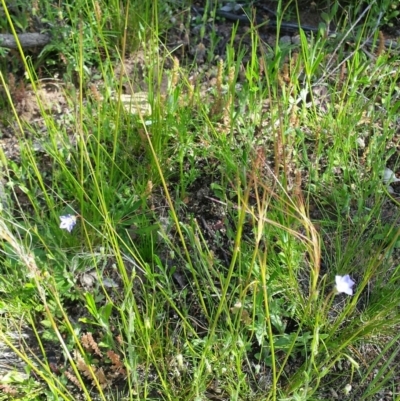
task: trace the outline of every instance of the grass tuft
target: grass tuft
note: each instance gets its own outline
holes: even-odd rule
[[[329,36],[323,29],[311,36],[300,29],[297,46],[276,38],[273,48],[265,42],[263,26],[233,27],[221,54],[219,36],[206,30],[224,23],[207,15],[217,11],[217,4],[206,1],[206,14],[190,17],[187,3],[132,1],[126,3],[97,1],[60,5],[45,12],[49,21],[59,21],[60,49],[49,43],[36,63],[20,45],[17,51],[25,74],[0,72],[0,77],[7,106],[1,114],[1,128],[13,133],[13,141],[3,141],[0,156],[2,171],[0,185],[1,291],[0,351],[14,356],[5,369],[0,356],[0,399],[96,400],[185,399],[301,400],[338,398],[371,399],[385,390],[394,392],[398,379],[399,215],[397,194],[381,181],[385,167],[397,172],[398,90],[398,61],[379,30],[371,43],[375,1],[355,18],[342,19],[345,35]],[[348,275],[355,281],[353,296],[338,292],[335,278]],[[278,26],[292,14],[299,19],[299,8],[279,1]],[[13,35],[17,38],[21,25],[3,1],[4,12]],[[48,82],[53,67],[59,61],[61,76]],[[334,10],[325,16],[327,23],[338,16]],[[353,32],[363,22],[358,36]]]

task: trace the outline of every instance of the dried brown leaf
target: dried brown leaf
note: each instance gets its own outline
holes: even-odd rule
[[[102,389],[103,389],[109,385],[109,382],[104,372],[103,368],[99,368],[96,372],[95,374],[98,381]],[[96,384],[94,380],[93,379],[92,383],[94,386]]]
[[[102,357],[102,354],[98,346],[98,345],[94,339],[92,333],[89,333],[89,332],[81,336],[81,342],[84,348],[89,351],[94,353],[99,356]]]
[[[66,370],[65,375],[74,385],[80,389],[82,389],[79,381],[74,374],[69,371],[67,371]]]

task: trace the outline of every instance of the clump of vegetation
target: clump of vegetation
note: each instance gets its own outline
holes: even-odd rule
[[[313,33],[293,32],[289,40],[250,22],[241,26],[211,17],[216,5],[206,2],[200,11],[176,2],[132,1],[125,4],[101,1],[64,3],[60,5],[19,3],[17,11],[3,3],[4,15],[10,15],[2,30],[28,31],[31,21],[39,20],[44,28],[60,36],[35,55],[16,50],[21,74],[9,65],[2,66],[0,77],[8,109],[2,112],[0,125],[2,178],[0,182],[1,294],[0,351],[13,356],[4,368],[0,358],[0,399],[96,400],[125,399],[184,399],[301,400],[350,397],[364,401],[393,388],[398,383],[398,336],[399,203],[396,192],[398,109],[398,73],[395,43],[369,31],[377,12],[374,2],[365,13],[364,29],[346,36],[355,20],[348,20],[336,36],[327,35],[322,25]],[[334,18],[333,11],[322,18]]]

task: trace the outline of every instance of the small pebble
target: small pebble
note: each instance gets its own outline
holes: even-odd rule
[[[296,35],[291,38],[293,44],[299,45],[301,41],[300,36],[301,35]]]
[[[360,149],[364,149],[366,145],[364,139],[360,137],[358,137],[356,141],[357,144]]]
[[[279,42],[281,43],[279,44],[291,44],[292,42],[291,37],[287,35],[281,37]]]

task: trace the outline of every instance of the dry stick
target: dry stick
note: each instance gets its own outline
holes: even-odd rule
[[[50,36],[46,34],[36,33],[25,33],[18,35],[18,40],[22,48],[40,47],[44,46],[50,42]],[[13,49],[18,49],[17,41],[14,36],[15,35],[9,34],[0,34],[0,47],[8,48]]]
[[[290,31],[297,31],[300,29],[306,32],[312,32],[316,33],[320,30],[317,27],[290,22],[282,21],[279,25],[281,30]],[[377,0],[373,0],[373,2],[364,10],[351,27],[346,34],[343,35],[339,44],[328,62],[329,66],[338,50],[345,40],[356,39],[355,37],[349,36],[352,31]],[[224,18],[230,21],[246,23],[250,23],[251,21],[247,15],[238,15],[233,13],[217,10],[216,15]],[[264,17],[256,17],[255,22],[260,25],[265,24],[269,27],[277,27],[277,21],[265,19]],[[400,49],[400,46],[397,40],[388,39],[383,42],[385,47],[385,48]],[[368,37],[360,47],[373,45],[374,41]],[[198,14],[205,12],[205,8],[193,7],[191,8]],[[339,32],[335,31],[328,34],[328,37],[336,37]],[[382,13],[380,13],[376,26],[375,25],[374,31],[378,28]]]

